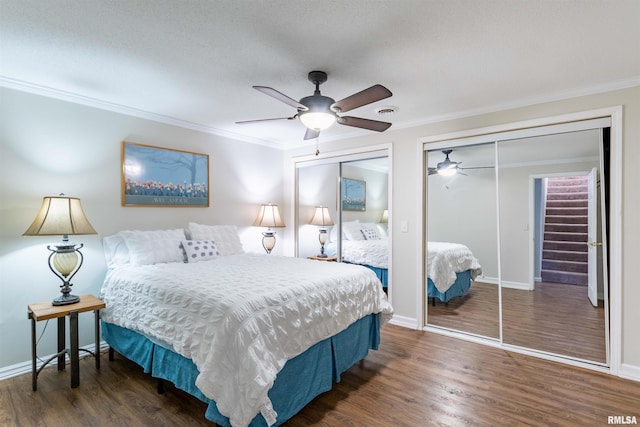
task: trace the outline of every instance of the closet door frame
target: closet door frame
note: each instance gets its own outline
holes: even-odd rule
[[[622,105],[606,108],[486,127],[420,138],[417,142],[418,171],[421,178],[417,191],[418,200],[416,218],[418,237],[416,251],[417,278],[416,291],[416,311],[417,329],[451,336],[571,365],[609,373],[618,377],[621,363],[622,305],[621,295],[622,291],[622,162]],[[611,131],[610,140],[610,206],[609,217],[610,221],[609,246],[609,322],[610,332],[609,337],[610,355],[609,366],[605,367],[524,348],[511,346],[502,342],[502,334],[499,342],[454,331],[431,327],[427,324],[425,287],[426,277],[425,247],[426,241],[426,176],[425,153],[438,147],[464,140],[464,145],[490,141],[495,141],[556,133],[558,128],[568,132],[573,126],[578,130],[584,127],[584,122],[598,119],[608,120]]]

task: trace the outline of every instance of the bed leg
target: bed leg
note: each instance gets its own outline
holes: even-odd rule
[[[111,362],[115,361],[114,360],[114,351],[112,347],[110,345],[108,353],[108,360]]]
[[[432,304],[432,305],[434,308],[436,304],[435,297],[433,297],[431,298]]]
[[[162,379],[158,379],[157,393],[160,394],[164,394],[165,390],[164,380]]]

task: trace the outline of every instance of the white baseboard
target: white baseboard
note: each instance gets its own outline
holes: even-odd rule
[[[502,280],[502,287],[505,288],[515,289],[522,290],[527,290],[527,291],[531,290],[529,283],[519,282],[506,281]],[[499,281],[498,278],[482,276],[480,276],[475,279],[475,281],[480,282],[491,284],[498,285]]]
[[[32,361],[27,361],[0,368],[0,381],[17,376],[33,372],[32,371]],[[37,361],[36,367],[38,370],[42,366],[43,362],[55,355],[51,354],[51,355],[40,357]],[[95,352],[95,345],[81,346],[80,348],[93,352]],[[108,344],[103,341],[100,344],[100,352],[105,351],[109,348]],[[81,359],[85,357],[93,357],[89,353],[82,351],[78,354]],[[57,365],[57,358],[55,358],[46,366],[53,366]],[[67,353],[66,360],[68,360],[69,356]]]
[[[640,366],[636,366],[622,363],[620,367],[618,373],[620,377],[631,380],[635,381],[640,382]]]
[[[395,313],[389,323],[394,325],[416,330],[420,328],[416,319],[397,315]]]

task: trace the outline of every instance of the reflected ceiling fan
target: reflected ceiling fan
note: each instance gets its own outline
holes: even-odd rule
[[[338,113],[343,113],[354,109],[392,96],[391,92],[382,85],[377,84],[336,102],[332,98],[321,95],[319,86],[327,80],[327,74],[322,71],[311,71],[308,75],[308,80],[315,85],[315,90],[313,95],[305,97],[297,101],[272,88],[263,86],[252,86],[257,90],[297,109],[297,113],[290,117],[240,121],[236,124],[246,124],[278,120],[293,120],[297,118],[307,127],[304,140],[317,138],[322,130],[326,129],[336,122],[342,125],[355,127],[382,132],[390,127],[391,123],[349,116],[339,116]]]
[[[466,167],[464,168],[460,166],[462,162],[456,162],[450,160],[449,156],[453,151],[451,148],[446,150],[442,150],[442,153],[445,154],[445,159],[441,162],[437,163],[436,168],[430,167],[428,169],[428,175],[437,174],[443,176],[452,176],[456,174],[467,175],[461,172],[461,170],[482,169],[486,169],[493,168],[493,166]]]

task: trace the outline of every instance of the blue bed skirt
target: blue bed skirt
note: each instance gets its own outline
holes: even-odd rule
[[[373,271],[381,282],[382,284],[383,289],[387,290],[388,284],[388,269],[384,268],[374,267],[369,265],[363,264],[357,264],[351,263],[347,261],[341,261],[348,264],[361,265]]]
[[[379,345],[380,329],[379,315],[373,314],[360,319],[339,333],[314,345],[303,353],[288,361],[278,374],[272,388],[268,393],[278,417],[275,425],[279,425],[291,418],[316,396],[331,389],[334,381],[339,383],[341,374],[360,360],[367,356],[369,349],[377,350]],[[177,387],[205,402],[208,406],[205,417],[219,425],[230,427],[229,419],[220,414],[214,401],[206,398],[194,384],[199,371],[192,361],[164,347],[154,343],[139,333],[102,321],[102,334],[105,341],[117,352],[140,365],[145,373],[149,373],[154,377],[170,381]],[[249,425],[254,427],[267,425],[262,415],[258,414]]]
[[[428,297],[433,298],[437,298],[443,302],[448,302],[451,298],[465,294],[470,289],[471,281],[471,270],[467,270],[462,272],[456,273],[457,278],[453,285],[444,293],[440,292],[435,286],[431,279],[428,279]]]

